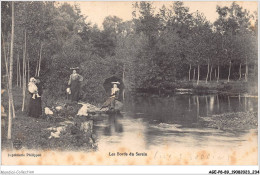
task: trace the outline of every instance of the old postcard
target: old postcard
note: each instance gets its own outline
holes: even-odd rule
[[[237,1],[204,1],[200,2],[182,1],[89,1],[67,2],[57,1],[1,1],[1,133],[2,165],[258,165],[258,1]]]

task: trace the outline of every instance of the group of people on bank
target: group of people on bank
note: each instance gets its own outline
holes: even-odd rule
[[[28,89],[30,96],[28,104],[28,115],[31,117],[39,118],[42,114],[42,99],[41,99],[43,92],[43,86],[41,81],[39,77],[31,77],[29,82],[28,85]],[[69,78],[67,92],[68,98],[72,101],[78,102],[80,98],[80,85],[83,80],[83,77],[77,73],[76,69],[73,69],[73,71]],[[106,101],[102,106],[101,109],[105,107],[107,107],[110,109],[114,109],[115,107],[115,101],[118,99],[120,90],[117,85],[121,83],[118,82],[111,82],[111,93],[109,97]]]

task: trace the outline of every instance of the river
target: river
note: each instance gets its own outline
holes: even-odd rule
[[[94,130],[98,137],[98,142],[101,149],[109,145],[111,147],[123,144],[132,147],[136,147],[146,149],[152,149],[159,148],[166,145],[172,148],[175,147],[186,147],[184,148],[195,147],[205,148],[212,147],[217,147],[230,148],[238,146],[244,139],[245,131],[238,132],[226,131],[215,129],[202,127],[198,125],[198,118],[203,117],[209,117],[216,114],[218,114],[247,111],[257,111],[257,98],[244,95],[211,94],[207,95],[181,94],[177,94],[171,97],[134,97],[126,101],[124,110],[121,115],[111,116],[102,121],[96,121],[94,125]]]

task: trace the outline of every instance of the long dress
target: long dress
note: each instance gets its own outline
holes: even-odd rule
[[[111,95],[104,103],[101,108],[101,109],[107,107],[111,110],[114,110],[116,105],[116,100],[118,100],[119,96],[119,90],[120,92],[119,88],[112,88],[111,91]]]
[[[71,93],[70,97],[71,101],[78,101],[80,97],[80,82],[82,81],[83,77],[78,74],[73,75],[73,73],[70,77],[69,83],[70,87]]]
[[[37,118],[41,116],[42,114],[41,99],[41,97],[39,97],[35,96],[35,99],[32,98],[33,95],[34,94],[29,92],[30,95],[28,107],[28,114],[30,117],[34,117]],[[38,94],[41,96],[43,91],[42,88],[42,84],[40,83],[38,84],[36,84],[36,85],[38,89]]]

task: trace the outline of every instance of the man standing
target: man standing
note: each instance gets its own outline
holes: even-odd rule
[[[71,97],[71,101],[75,101],[78,102],[80,97],[80,82],[83,81],[83,77],[76,72],[76,69],[73,69],[73,73],[70,76],[70,78],[68,84],[70,87],[71,95],[70,93]]]

